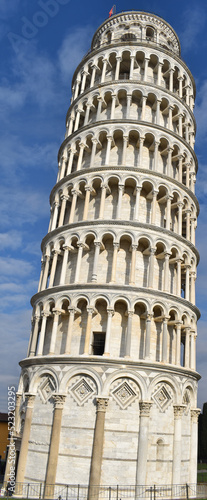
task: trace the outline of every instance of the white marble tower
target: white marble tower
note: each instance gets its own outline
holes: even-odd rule
[[[195,305],[195,284],[198,255],[195,245],[195,231],[199,204],[194,193],[197,168],[197,160],[194,151],[195,121],[193,113],[195,92],[194,79],[180,55],[179,39],[169,24],[154,14],[131,11],[115,15],[100,26],[93,37],[91,49],[79,64],[73,76],[71,105],[67,113],[65,139],[60,147],[58,178],[50,196],[51,218],[48,233],[42,241],[42,267],[38,293],[32,299],[33,313],[31,334],[27,358],[21,361],[22,372],[17,397],[17,435],[21,443],[17,472],[17,482],[42,482],[47,484],[89,484],[89,496],[95,485],[148,485],[196,483],[197,455],[197,382],[199,378],[195,363],[198,310]]]

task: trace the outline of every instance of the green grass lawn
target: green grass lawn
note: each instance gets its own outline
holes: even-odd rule
[[[197,467],[198,470],[202,470],[207,469],[207,463],[199,463]]]
[[[197,478],[198,483],[207,483],[207,472],[201,472],[199,473],[198,471]]]

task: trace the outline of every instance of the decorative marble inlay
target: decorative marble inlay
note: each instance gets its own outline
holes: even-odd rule
[[[40,396],[43,403],[46,403],[51,397],[53,393],[56,389],[55,381],[51,378],[53,377],[44,377],[41,383],[38,388],[38,393]]]
[[[152,397],[152,398],[155,402],[157,406],[161,412],[165,412],[165,411],[173,399],[169,388],[165,388],[167,387],[163,384],[164,385],[159,385],[158,389],[155,392]]]
[[[120,407],[123,409],[127,408],[138,396],[137,392],[132,387],[128,382],[129,381],[124,380],[124,381],[112,390],[111,394]]]
[[[85,378],[81,378],[81,380],[80,380],[73,385],[69,390],[70,393],[76,402],[81,406],[96,392],[93,386],[89,383],[88,379],[86,380]]]

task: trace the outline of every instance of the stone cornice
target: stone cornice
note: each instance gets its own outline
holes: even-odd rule
[[[33,306],[38,299],[40,301],[44,298],[46,298],[51,295],[53,297],[58,293],[68,293],[80,291],[89,292],[91,291],[93,293],[97,291],[101,294],[104,292],[108,291],[110,295],[120,292],[120,296],[123,296],[123,294],[130,294],[130,297],[133,293],[140,297],[148,297],[152,298],[163,299],[164,301],[169,300],[176,306],[179,302],[185,309],[187,308],[194,312],[199,320],[200,316],[200,312],[198,308],[189,301],[183,298],[173,294],[154,289],[143,287],[139,287],[128,285],[102,284],[86,283],[87,284],[82,283],[80,284],[73,284],[61,285],[49,288],[35,294],[31,299],[31,305]]]
[[[166,373],[166,375],[170,373],[177,375],[185,376],[193,379],[196,381],[200,379],[201,377],[198,372],[188,369],[184,367],[158,362],[151,362],[143,360],[136,361],[124,358],[110,358],[104,357],[104,359],[100,356],[75,356],[61,355],[53,356],[49,356],[33,357],[23,359],[19,364],[22,368],[26,368],[30,366],[36,366],[63,365],[67,365],[68,368],[70,365],[81,366],[81,369],[87,369],[89,364],[93,366],[101,367],[103,364],[103,368],[108,367],[114,367],[127,369],[134,368],[138,370],[142,369],[146,372],[147,369],[151,373],[152,370],[158,371],[158,369],[160,373]]]
[[[84,221],[76,222],[72,224],[59,227],[47,234],[43,239],[41,245],[41,249],[43,253],[44,247],[51,238],[59,234],[63,235],[67,231],[73,229],[97,226],[106,226],[107,229],[110,225],[111,226],[121,227],[126,226],[126,231],[129,227],[139,229],[145,229],[148,231],[150,230],[165,236],[166,238],[170,236],[174,241],[174,238],[176,242],[179,241],[188,248],[194,253],[197,259],[197,264],[199,263],[200,257],[199,253],[196,247],[192,243],[176,233],[164,228],[154,225],[140,222],[119,220],[114,219],[114,220],[101,219],[101,220],[88,221]]]
[[[86,169],[74,172],[66,176],[56,183],[52,190],[50,194],[50,204],[52,204],[52,198],[55,192],[61,188],[65,183],[78,177],[84,177],[91,173],[113,171],[122,172],[126,171],[128,173],[138,174],[140,173],[146,175],[146,174],[151,177],[155,177],[163,179],[173,184],[183,190],[190,196],[196,205],[198,213],[199,215],[199,204],[197,199],[194,193],[188,188],[178,181],[162,173],[154,171],[155,170],[151,171],[147,169],[143,169],[138,167],[122,166],[105,166],[101,167]]]

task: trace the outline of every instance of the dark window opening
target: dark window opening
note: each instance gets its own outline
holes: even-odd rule
[[[105,343],[105,332],[93,332],[93,336],[92,351],[93,355],[103,355],[104,351]]]

